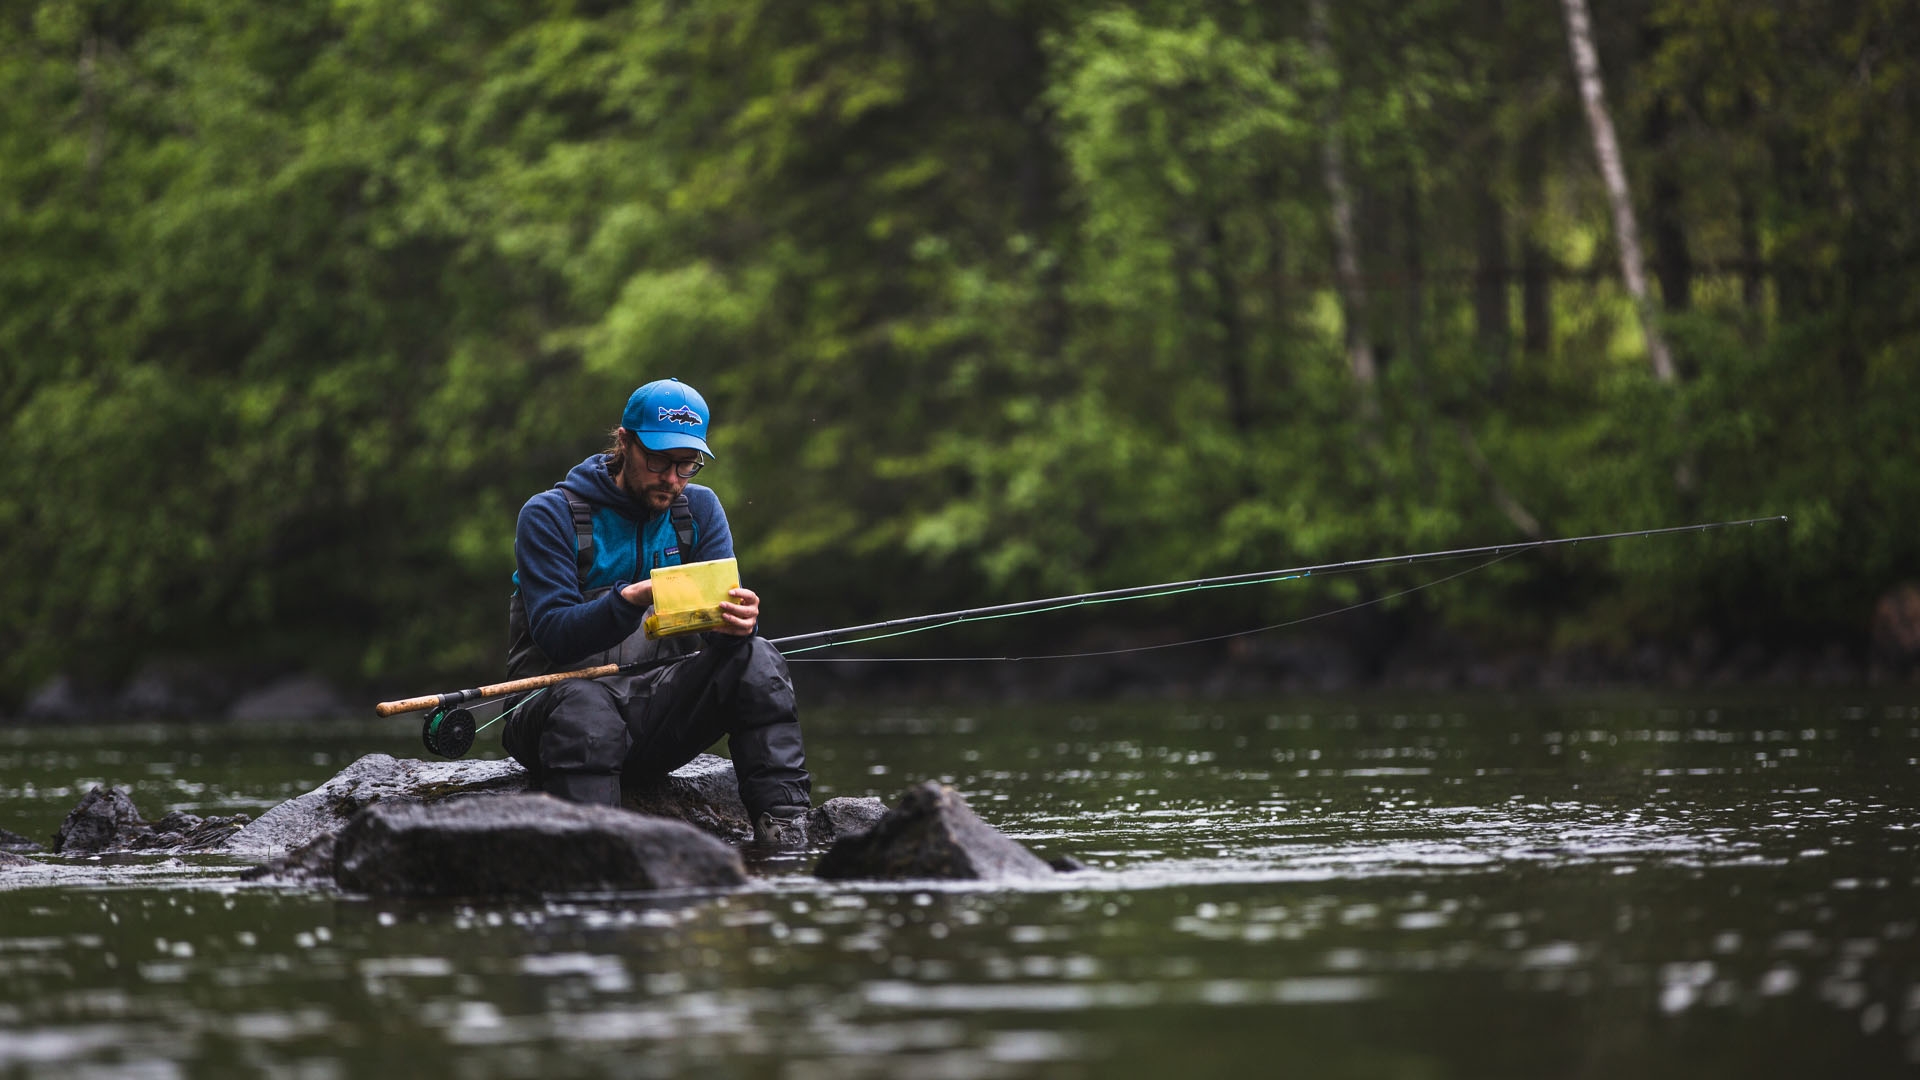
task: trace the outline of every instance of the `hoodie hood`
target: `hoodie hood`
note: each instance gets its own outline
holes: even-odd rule
[[[592,506],[610,508],[635,521],[645,521],[653,515],[650,508],[632,498],[607,469],[605,454],[596,453],[571,469],[568,476],[555,487],[575,494]]]

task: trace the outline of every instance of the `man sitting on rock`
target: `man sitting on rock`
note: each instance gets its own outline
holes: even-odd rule
[[[564,681],[537,692],[507,716],[502,745],[530,771],[537,787],[564,800],[619,805],[622,775],[659,775],[679,767],[723,736],[727,738],[742,798],[761,842],[790,846],[804,843],[810,788],[792,683],[780,652],[755,634],[761,601],[750,588],[734,588],[721,608],[725,627],[698,635],[649,642],[641,625],[652,602],[651,572],[658,567],[733,557],[731,531],[716,493],[690,481],[713,455],[706,441],[711,415],[703,396],[675,378],[647,383],[632,392],[610,446],[574,467],[559,484],[530,498],[518,514],[515,589],[510,608],[510,678],[680,654],[680,658],[636,674]]]

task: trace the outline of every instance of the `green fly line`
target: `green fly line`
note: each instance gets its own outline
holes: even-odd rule
[[[1696,532],[1787,522],[1785,516],[1773,516],[1469,547],[1344,561],[1086,593],[914,616],[764,640],[797,663],[955,662],[1008,661],[1086,658],[1145,652],[1266,633],[1397,599],[1467,576],[1526,551],[1595,542]],[[1452,574],[1379,597],[1268,626],[1160,644],[1108,650],[1026,656],[838,658],[800,657],[796,655],[842,645],[869,643],[965,622],[980,622],[1127,600],[1163,598],[1207,590],[1267,584],[1359,571],[1366,568],[1468,558],[1488,556],[1487,560]],[[455,759],[470,749],[474,735],[504,718],[558,680],[638,672],[674,660],[668,657],[538,676],[512,683],[506,683],[376,705],[381,716],[430,709],[421,732],[428,751]],[[484,703],[531,690],[527,696],[478,727],[464,703]]]
[[[982,622],[1064,610],[1071,608],[1159,598],[1212,589],[1232,588],[1302,579],[1311,575],[1303,571],[1255,580],[1186,585],[1161,591],[1114,597],[1079,599],[1051,606],[980,615],[962,615],[947,621],[843,641],[832,641],[782,652],[788,657],[821,649],[878,641],[952,626],[967,622]],[[813,662],[834,662],[832,658],[816,658]]]
[[[897,657],[884,658],[842,657],[789,659],[789,663],[928,663],[1007,662],[1091,658],[1147,652],[1245,637],[1287,628],[1388,602],[1470,575],[1521,553],[1509,550],[1484,562],[1452,574],[1389,594],[1279,623],[1233,632],[1158,644],[1115,649],[1025,656]],[[1310,577],[1310,571],[1251,581],[1198,584],[1161,592],[1077,602],[1058,606],[954,621],[840,642],[831,642],[827,645],[853,645],[956,624],[962,621],[977,621],[1057,610],[1089,604],[1153,598],[1203,590],[1273,583]],[[829,646],[821,645],[793,651],[799,653]]]

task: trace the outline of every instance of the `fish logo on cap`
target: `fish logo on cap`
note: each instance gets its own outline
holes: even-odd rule
[[[677,449],[693,449],[708,457],[714,456],[707,442],[712,418],[707,402],[695,389],[675,379],[670,378],[650,382],[636,389],[629,398],[622,416],[622,426],[635,435],[643,447],[656,452]]]

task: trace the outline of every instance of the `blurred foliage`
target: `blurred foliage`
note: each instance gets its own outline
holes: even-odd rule
[[[1492,639],[1616,642],[1706,628],[1732,637],[1857,635],[1877,591],[1920,568],[1920,478],[1911,447],[1920,298],[1907,279],[1920,239],[1920,24],[1903,5],[1636,0],[1599,11],[1600,48],[1684,379],[1655,383],[1615,269],[1606,211],[1555,5],[1458,0],[1341,3],[1316,50],[1306,3],[648,2],[49,0],[0,12],[0,542],[0,698],[65,667],[116,670],[160,651],[308,662],[362,677],[488,670],[499,659],[516,508],[598,444],[639,381],[677,374],[716,405],[719,488],[773,633],[1056,592],[1518,538],[1529,516],[1546,536],[1785,512],[1792,527],[1519,561],[1401,605],[1393,617]],[[1300,587],[1231,594],[1175,615],[1195,628],[1295,614],[1426,579],[1409,573],[1336,594]],[[1335,289],[1323,141],[1344,149],[1368,291],[1358,310]],[[1344,347],[1361,330],[1381,353],[1377,386],[1354,386]]]

